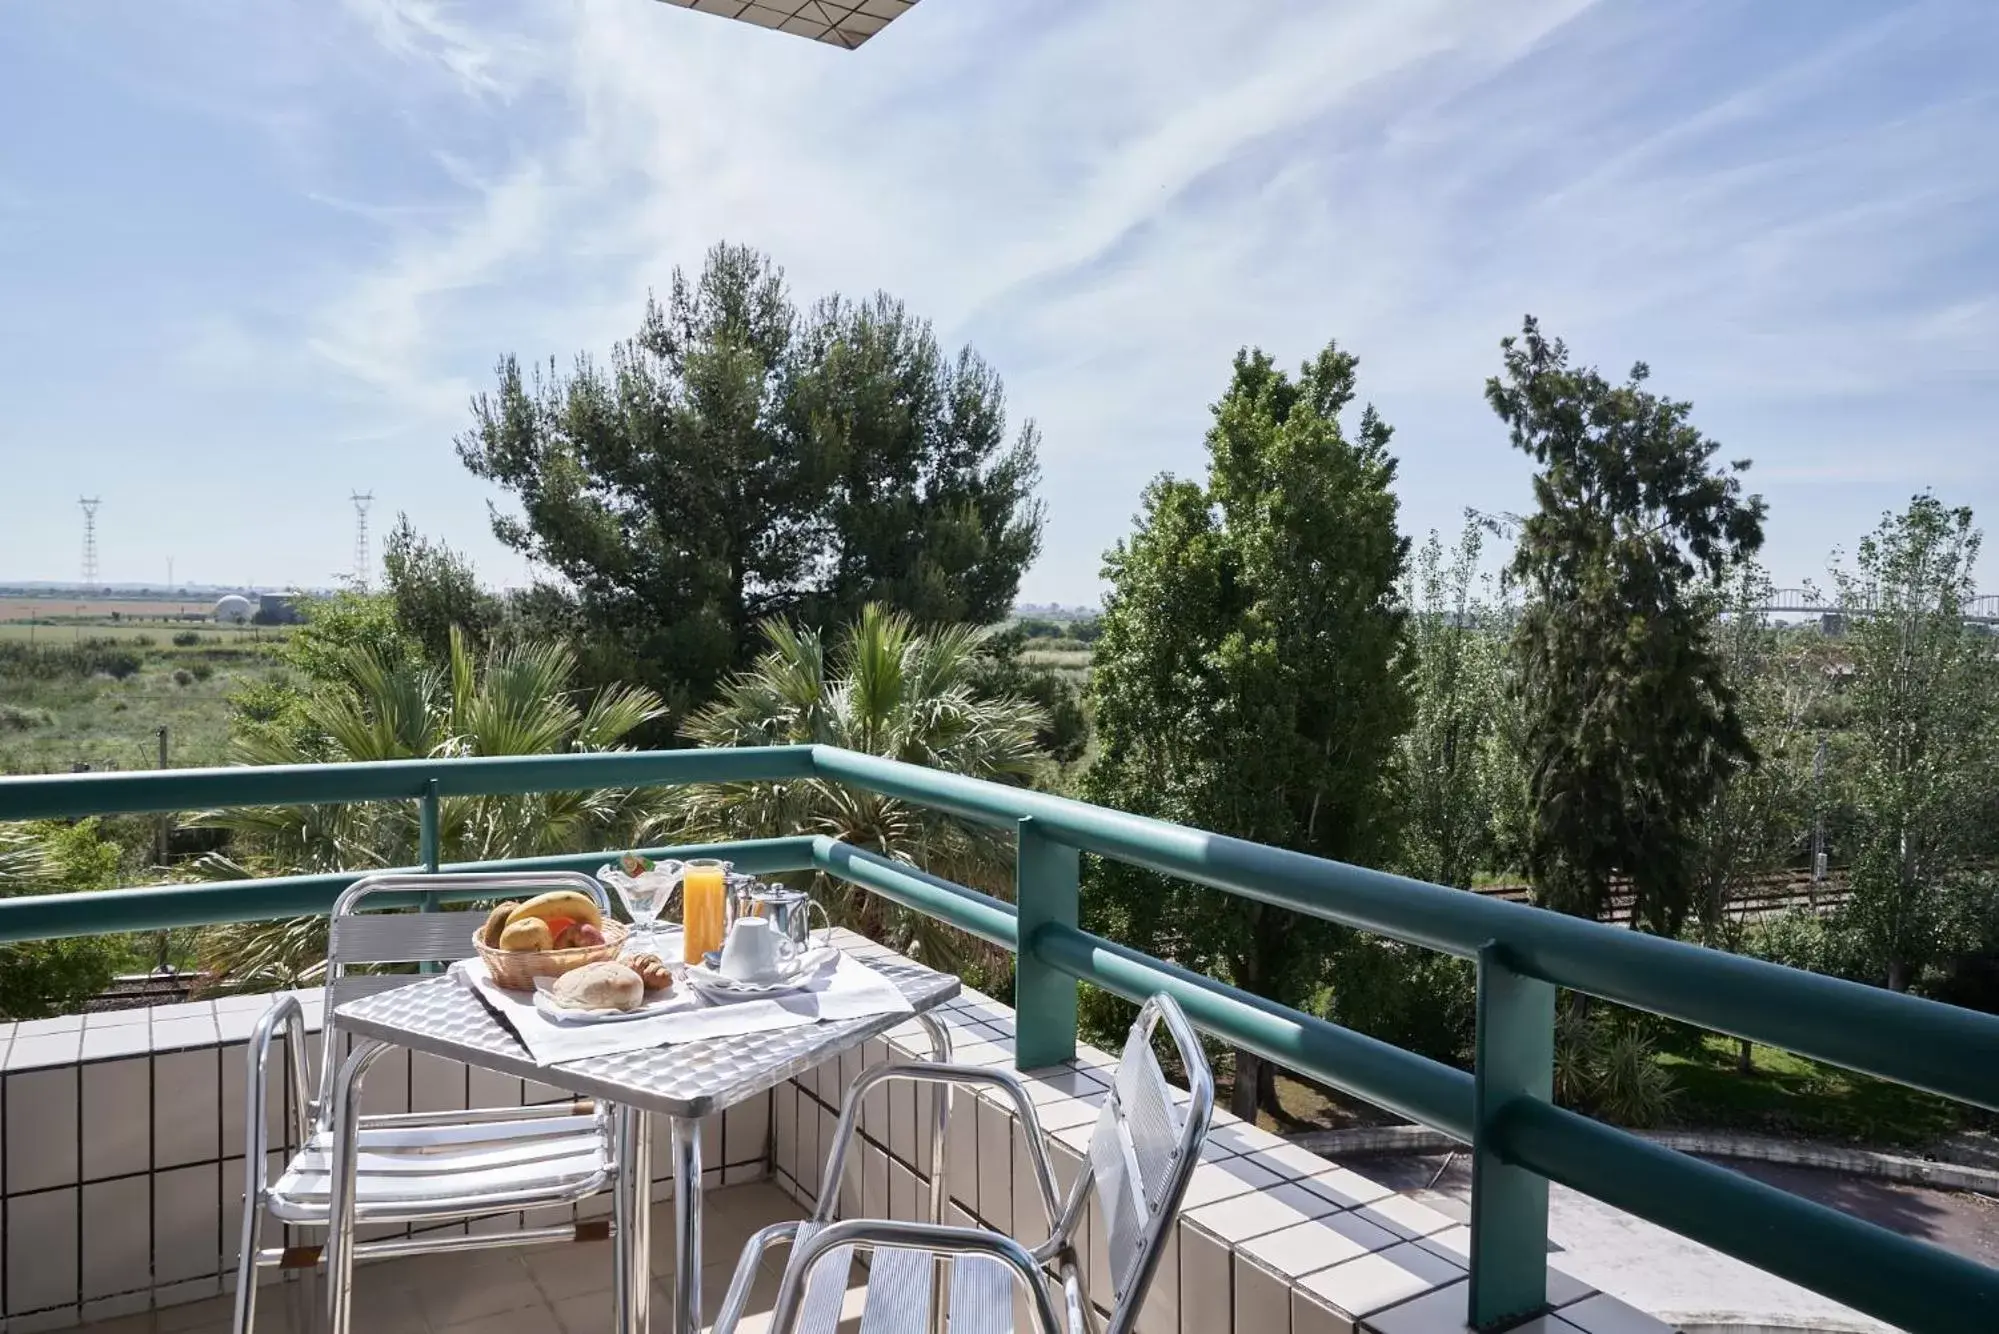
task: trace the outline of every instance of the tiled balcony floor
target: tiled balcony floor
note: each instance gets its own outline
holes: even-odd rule
[[[601,1241],[403,1258],[361,1265],[355,1273],[353,1331],[360,1334],[611,1334],[611,1243]],[[759,1183],[709,1191],[704,1200],[704,1325],[720,1307],[745,1239],[765,1224],[802,1215],[798,1205],[770,1183]],[[91,1334],[229,1334],[233,1299],[227,1296],[82,1327]],[[665,1332],[671,1323],[673,1224],[670,1202],[654,1208],[652,1329]],[[315,1334],[318,1312],[304,1331],[294,1328],[293,1284],[267,1284],[259,1293],[257,1329],[261,1334]],[[746,1334],[763,1334],[787,1249],[779,1248],[767,1260],[739,1330]],[[863,1289],[858,1270],[843,1331],[857,1325]]]

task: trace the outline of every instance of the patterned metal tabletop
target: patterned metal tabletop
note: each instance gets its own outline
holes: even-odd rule
[[[579,1059],[550,1066],[536,1065],[514,1033],[467,986],[448,976],[411,983],[339,1006],[337,1025],[349,1032],[509,1074],[520,1075],[614,1103],[677,1117],[700,1118],[762,1091],[908,1021],[907,1014],[887,1014]],[[919,1013],[957,996],[961,981],[875,947],[863,960],[897,985]]]

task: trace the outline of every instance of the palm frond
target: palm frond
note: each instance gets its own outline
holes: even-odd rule
[[[901,614],[872,606],[840,634],[830,663],[819,635],[782,624],[766,627],[767,648],[750,670],[727,682],[716,701],[684,725],[686,736],[705,745],[830,743],[982,778],[1018,779],[1033,773],[1041,761],[1034,734],[1042,722],[1040,710],[1026,700],[983,697],[972,688],[974,662],[985,632],[966,627],[921,630]],[[1014,854],[1008,837],[899,800],[815,779],[780,783],[699,785],[687,790],[676,817],[650,826],[659,837],[717,840],[820,833],[990,893],[1010,894]],[[960,932],[824,875],[813,876],[812,887],[842,923],[944,968],[998,967],[998,953]]]
[[[530,754],[609,749],[662,710],[657,696],[639,688],[606,690],[584,711],[575,704],[573,655],[560,645],[520,645],[478,663],[465,637],[454,632],[447,668],[390,666],[365,651],[349,655],[334,678],[318,682],[306,699],[304,735],[267,732],[243,739],[238,756],[261,764],[387,759],[431,755]],[[445,798],[439,805],[439,844],[444,861],[479,861],[628,846],[639,828],[660,822],[665,799],[658,790],[605,789],[581,792]],[[190,823],[235,831],[242,863],[208,858],[201,871],[213,878],[408,865],[417,860],[418,820],[414,803],[400,801],[331,806],[259,808],[202,814]],[[318,935],[295,922],[214,929],[203,937],[204,958],[243,985],[295,985],[324,955],[323,920]]]

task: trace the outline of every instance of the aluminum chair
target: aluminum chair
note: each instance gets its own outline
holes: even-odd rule
[[[261,1237],[265,1217],[294,1227],[325,1228],[329,1221],[334,1117],[333,1080],[344,1050],[334,1011],[348,1000],[424,979],[420,973],[349,972],[356,965],[444,963],[476,955],[471,939],[487,918],[481,911],[361,912],[370,895],[446,891],[454,897],[522,897],[556,888],[588,892],[608,915],[609,899],[597,881],[579,872],[523,874],[383,874],[359,879],[340,896],[330,915],[324,1015],[316,1082],[309,1074],[302,1009],[294,996],[279,996],[261,1018],[248,1045],[246,1185],[233,1334],[250,1334],[255,1319],[258,1266],[315,1271],[324,1263],[323,1246],[263,1247]],[[586,1103],[363,1116],[358,1131],[354,1220],[359,1224],[438,1224],[580,1201],[612,1185],[617,1163],[607,1114]],[[592,1239],[608,1235],[608,1224],[597,1222],[476,1235],[418,1235],[357,1243],[356,1259]],[[267,1076],[271,1041],[282,1025],[295,1096],[288,1110],[297,1151],[274,1181],[267,1175]]]
[[[949,1334],[1002,1334],[1013,1329],[1017,1289],[1039,1334],[1085,1334],[1095,1320],[1078,1268],[1077,1243],[1088,1200],[1094,1196],[1103,1231],[1113,1304],[1104,1334],[1131,1334],[1210,1125],[1214,1094],[1212,1076],[1195,1033],[1176,1002],[1163,992],[1147,1001],[1133,1026],[1089,1144],[1087,1170],[1081,1171],[1066,1198],[1059,1198],[1034,1106],[1021,1082],[1011,1072],[974,1066],[915,1063],[875,1066],[858,1076],[846,1095],[813,1216],[767,1226],[748,1241],[714,1327],[714,1334],[735,1334],[764,1252],[782,1241],[793,1247],[776,1296],[769,1334],[830,1334],[838,1327],[851,1264],[859,1251],[871,1251],[863,1334],[920,1334],[943,1329],[947,1271]],[[840,1184],[862,1097],[875,1085],[893,1078],[996,1088],[1009,1097],[1020,1120],[1049,1226],[1048,1239],[1032,1249],[994,1232],[930,1223],[864,1219],[834,1221]],[[1150,1047],[1153,1030],[1163,1020],[1189,1075],[1190,1097],[1177,1102]]]

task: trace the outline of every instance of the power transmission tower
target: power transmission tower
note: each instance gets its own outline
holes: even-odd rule
[[[84,528],[81,579],[85,585],[96,585],[99,579],[99,561],[95,527],[96,512],[101,502],[100,498],[79,498],[79,504],[84,513]]]
[[[353,576],[359,589],[365,592],[369,586],[370,562],[368,511],[374,498],[372,493],[356,493],[349,495],[356,512],[356,525]]]

